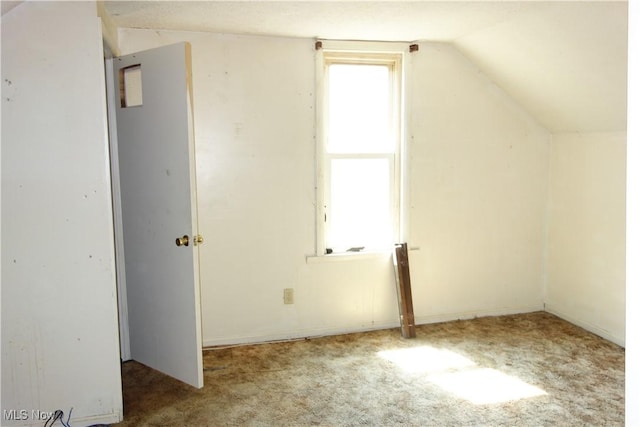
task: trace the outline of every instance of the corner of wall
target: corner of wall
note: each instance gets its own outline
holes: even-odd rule
[[[541,290],[542,302],[545,312],[548,298],[548,276],[549,254],[549,239],[551,216],[550,204],[551,198],[551,184],[552,156],[553,134],[550,132],[547,140],[548,150],[548,158],[546,182],[547,191],[545,211],[544,226],[543,235],[544,233],[543,248],[543,262],[541,274]]]
[[[104,42],[106,52],[109,57],[115,57],[120,56],[118,37],[119,31],[112,17],[105,7],[103,1],[96,1],[97,10],[97,14],[101,21],[103,42]]]
[[[624,345],[625,279],[625,174],[626,133],[622,131],[582,132],[567,132],[555,132],[552,136],[546,245],[547,253],[544,303],[547,310],[567,320],[618,344]]]

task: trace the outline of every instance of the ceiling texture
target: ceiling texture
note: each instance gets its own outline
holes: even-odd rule
[[[381,1],[317,1],[104,1],[104,7],[118,28],[139,28],[209,32],[251,35],[355,40],[410,41],[431,41],[451,43],[550,132],[626,131],[627,67],[627,1],[621,1]]]

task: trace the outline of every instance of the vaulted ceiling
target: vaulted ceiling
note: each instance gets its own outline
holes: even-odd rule
[[[490,78],[551,132],[574,131],[580,132],[626,130],[627,64],[627,2],[609,1],[400,1],[317,1],[106,1],[103,5],[117,27],[162,29],[292,37],[339,39],[408,41],[426,40],[452,43]]]

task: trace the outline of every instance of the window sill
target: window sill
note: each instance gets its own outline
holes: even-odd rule
[[[391,249],[386,251],[357,252],[351,253],[338,253],[323,255],[310,255],[306,256],[306,264],[314,264],[330,262],[359,261],[376,259],[385,260],[389,260],[392,255]]]

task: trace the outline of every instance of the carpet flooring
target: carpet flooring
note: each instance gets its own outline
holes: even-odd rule
[[[416,339],[403,339],[398,328],[294,341],[209,349],[204,352],[205,387],[199,391],[136,362],[126,362],[122,366],[125,420],[116,427],[142,426],[458,426],[624,426],[624,349],[548,313],[537,313],[483,318],[418,326]]]

